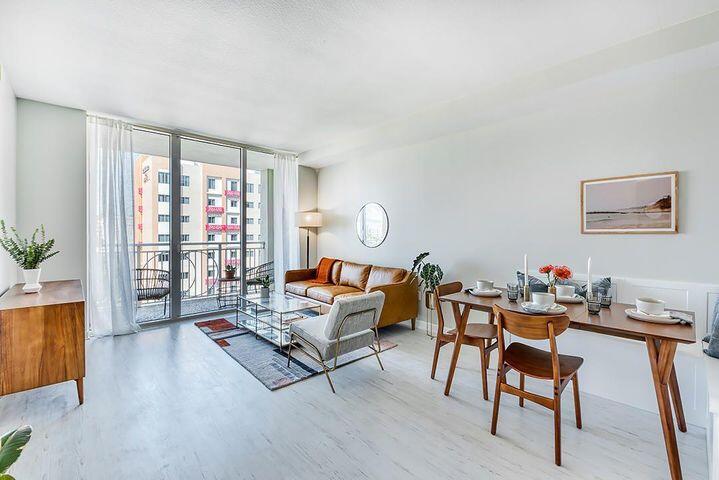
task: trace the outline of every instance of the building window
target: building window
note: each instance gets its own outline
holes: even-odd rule
[[[169,253],[159,253],[158,256],[158,261],[161,262],[169,262]]]
[[[185,196],[182,196],[181,199],[181,204],[189,204],[190,202],[190,198]]]
[[[238,206],[238,201],[236,200],[231,200],[230,203],[230,207],[235,208],[239,207]]]
[[[254,220],[256,219],[252,218],[247,218],[247,224],[250,225],[255,223]]]
[[[188,215],[182,215],[181,218],[181,223],[189,223],[190,219],[190,216]]]
[[[158,242],[162,243],[169,242],[170,240],[170,235],[168,234],[159,234],[158,237]]]
[[[236,234],[231,234],[230,236],[230,240],[231,242],[235,242],[238,241],[238,235]]]
[[[254,235],[252,234],[247,234],[246,236],[246,240],[249,241],[253,241],[254,239]]]
[[[261,218],[257,218],[257,223],[260,224],[262,223],[262,218],[260,217]]]
[[[208,197],[207,202],[208,206],[215,206],[216,204],[216,199],[213,197]]]
[[[228,189],[232,191],[237,191],[238,189],[238,181],[236,180],[229,180],[228,183]]]
[[[216,222],[216,218],[218,217],[212,216],[208,216],[207,219],[207,223],[210,224],[215,224]]]
[[[238,217],[230,217],[230,224],[236,225],[238,222]]]
[[[213,251],[207,251],[207,258],[211,260],[215,258],[215,252]]]
[[[214,178],[210,178],[206,179],[208,180],[207,188],[210,190],[214,190],[216,187],[216,179]]]
[[[210,242],[214,242],[215,240],[215,234],[208,234],[207,236],[207,240]]]
[[[166,214],[159,214],[158,217],[158,222],[169,222],[170,220],[170,215]]]
[[[169,181],[170,177],[169,172],[164,172],[160,171],[159,173],[158,171],[158,183],[163,184],[169,184]]]
[[[170,200],[170,195],[160,194],[158,196],[158,202],[169,202]]]
[[[254,202],[246,202],[246,208],[254,208]]]
[[[208,278],[213,278],[215,277],[215,273],[214,269],[208,269],[208,270],[207,274]],[[209,291],[208,289],[208,293],[210,293]]]
[[[181,272],[181,278],[184,279],[189,279],[189,272]]]
[[[247,189],[247,193],[254,193],[254,184],[251,183],[247,183],[246,185]]]
[[[190,185],[190,177],[187,175],[181,175],[181,186],[185,187],[189,187]]]
[[[232,259],[236,259],[237,257],[237,251],[235,250],[230,250],[229,253],[230,258]]]
[[[188,234],[182,234],[181,237],[181,241],[184,242],[189,242],[190,240],[190,235]]]

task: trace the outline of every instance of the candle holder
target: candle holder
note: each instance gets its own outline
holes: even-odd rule
[[[519,297],[519,288],[517,284],[507,284],[507,297],[510,302],[517,302],[517,301]]]
[[[525,283],[524,287],[523,288],[523,298],[525,302],[531,302],[531,291],[529,285]]]
[[[586,303],[588,311],[591,314],[599,314],[601,310],[601,305],[600,301],[591,299],[588,298]]]

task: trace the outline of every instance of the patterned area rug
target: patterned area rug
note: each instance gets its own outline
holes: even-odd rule
[[[196,326],[264,385],[271,390],[276,390],[316,375],[322,373],[321,367],[298,348],[293,348],[291,365],[288,369],[286,352],[282,351],[276,345],[261,338],[256,338],[254,334],[243,327],[236,327],[234,323],[224,319],[195,322]],[[338,357],[338,368],[361,359],[375,355],[368,349],[363,349]],[[392,342],[380,340],[381,351],[390,350],[398,345]]]

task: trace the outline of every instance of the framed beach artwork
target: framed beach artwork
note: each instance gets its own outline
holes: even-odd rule
[[[581,211],[582,233],[588,234],[651,233],[678,233],[677,199],[678,189],[678,171],[661,173],[587,180],[581,182]]]

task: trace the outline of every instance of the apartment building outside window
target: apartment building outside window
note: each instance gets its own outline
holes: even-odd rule
[[[239,190],[238,189],[238,181],[236,180],[228,180],[227,184],[228,186],[228,190],[235,191]]]
[[[168,214],[159,214],[158,217],[158,222],[169,222],[170,220],[170,215]]]
[[[237,208],[238,204],[238,201],[236,200],[230,200],[230,207],[235,208]]]
[[[158,196],[158,202],[169,202],[170,200],[170,195],[160,194]]]
[[[168,234],[159,234],[158,237],[158,242],[162,243],[166,243],[170,241],[170,235]]]
[[[230,234],[230,240],[228,241],[234,242],[238,241],[238,235],[236,234]]]
[[[256,219],[252,218],[247,218],[247,224],[250,225],[255,223],[254,220]]]
[[[216,189],[216,179],[214,178],[209,178],[207,179],[208,183],[207,187],[209,190],[213,190]]]
[[[207,219],[207,223],[210,224],[215,224],[216,222],[217,217],[215,216],[208,216]]]
[[[190,202],[190,198],[186,196],[182,196],[181,199],[181,204],[189,204]],[[169,200],[169,195],[168,198]]]
[[[212,242],[216,241],[216,235],[214,234],[208,234],[207,237],[208,242]]]
[[[189,187],[190,185],[190,177],[187,175],[181,175],[181,186],[185,187]]]
[[[254,208],[254,202],[248,202],[250,201],[246,202],[246,207],[249,208]]]
[[[216,198],[214,197],[208,196],[207,203],[208,206],[216,206]]]
[[[189,242],[190,240],[190,235],[188,234],[181,234],[181,241],[184,242]]]
[[[246,183],[247,193],[254,193],[254,184],[252,183]]]
[[[170,178],[169,172],[160,171],[159,173],[158,171],[158,183],[163,184],[169,184]]]
[[[190,216],[188,215],[182,215],[181,218],[181,222],[184,223],[189,223],[190,221]]]

